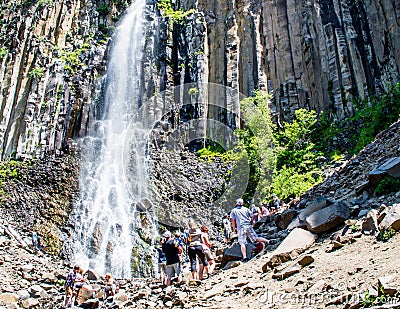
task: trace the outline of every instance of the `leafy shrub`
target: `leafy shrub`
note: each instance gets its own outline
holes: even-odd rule
[[[375,190],[375,193],[378,195],[383,195],[388,194],[392,192],[395,192],[400,190],[400,179],[391,176],[387,176],[382,179],[382,180],[378,185]]]
[[[299,172],[293,167],[288,167],[284,166],[279,170],[277,170],[273,177],[272,190],[275,193],[283,200],[290,198],[294,198],[299,196],[315,185],[323,181],[323,177],[321,171],[315,170],[317,171]]]
[[[380,230],[380,232],[378,236],[378,240],[385,242],[392,238],[396,233],[396,232],[393,228],[389,227],[388,229],[384,229]]]
[[[4,58],[7,54],[8,52],[7,48],[3,47],[1,47],[0,50],[0,60]]]
[[[276,158],[275,139],[273,131],[275,126],[272,120],[271,112],[268,103],[269,96],[260,91],[255,91],[254,96],[243,99],[240,103],[242,115],[245,127],[241,130],[235,130],[242,144],[237,147],[241,150],[236,154],[243,154],[247,153],[247,157],[249,164],[250,172],[248,185],[245,193],[243,197],[246,200],[251,200],[256,192],[256,198],[263,199],[269,196],[272,179],[272,174],[275,169],[276,163]]]
[[[194,8],[187,11],[181,10],[175,10],[173,9],[171,4],[171,0],[160,0],[158,3],[158,8],[161,12],[162,17],[167,17],[171,19],[173,23],[174,24],[178,23],[182,23],[186,16],[193,14],[195,12]]]
[[[102,5],[98,7],[97,6],[97,10],[96,8],[97,12],[99,12],[100,15],[106,15],[110,12],[110,8],[105,4]]]
[[[39,6],[45,6],[53,4],[53,0],[39,0],[38,3]]]
[[[36,68],[32,69],[29,73],[29,76],[34,79],[39,80],[41,79],[44,73],[44,68]]]

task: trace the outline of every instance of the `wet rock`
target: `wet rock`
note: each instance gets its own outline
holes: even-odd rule
[[[85,273],[84,275],[86,276],[88,280],[97,281],[101,279],[100,275],[96,272],[94,270],[88,269]]]

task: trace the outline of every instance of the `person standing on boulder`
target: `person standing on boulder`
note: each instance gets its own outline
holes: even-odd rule
[[[265,243],[266,245],[269,241],[262,237],[257,236],[252,226],[253,217],[253,213],[246,207],[244,207],[244,203],[243,199],[237,199],[235,208],[231,212],[230,216],[234,232],[237,231],[238,237],[238,241],[240,245],[243,258],[242,261],[246,263],[249,259],[246,252],[247,236],[251,242],[258,242],[262,243],[262,251],[265,247]]]

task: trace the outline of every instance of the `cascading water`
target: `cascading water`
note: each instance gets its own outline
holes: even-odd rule
[[[75,205],[71,220],[75,226],[75,235],[73,242],[74,261],[85,267],[93,269],[102,274],[110,272],[117,277],[131,277],[131,258],[133,246],[138,239],[135,229],[135,215],[137,202],[147,196],[147,175],[145,155],[145,151],[137,151],[133,154],[135,166],[131,167],[135,175],[131,177],[135,182],[133,190],[127,188],[123,160],[125,137],[131,121],[137,110],[140,83],[141,61],[143,56],[144,40],[143,12],[145,7],[145,0],[137,0],[130,8],[118,28],[112,47],[105,80],[104,101],[104,116],[94,124],[91,134],[83,140],[84,161],[81,168],[80,183],[80,199]],[[144,148],[146,134],[131,132],[135,137],[133,148]]]

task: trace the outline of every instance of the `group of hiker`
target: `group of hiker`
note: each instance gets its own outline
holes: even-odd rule
[[[115,294],[118,289],[118,284],[111,274],[107,273],[104,278],[104,280],[102,283],[102,289],[95,289],[90,285],[88,284],[86,276],[84,274],[84,270],[79,265],[75,265],[71,271],[67,275],[65,283],[65,295],[66,293],[65,302],[65,308],[71,307],[73,303],[78,299],[79,293],[83,290],[89,291],[91,293],[96,294],[100,298],[106,298]]]
[[[195,221],[191,219],[188,224],[189,226],[188,230],[183,232],[175,231],[173,236],[170,231],[166,231],[159,243],[158,249],[158,262],[159,280],[168,286],[175,277],[178,283],[182,281],[182,264],[189,261],[192,279],[197,279],[201,280],[213,275],[216,264],[214,255],[211,249],[214,243],[210,241],[208,233],[208,228],[204,225],[199,228]],[[228,214],[224,218],[222,222],[224,230],[225,243],[229,243],[233,234],[237,234],[238,241],[240,245],[242,254],[242,261],[246,263],[249,259],[246,250],[247,238],[256,243],[257,252],[263,251],[268,240],[257,235],[252,226],[264,216],[268,216],[279,208],[279,200],[276,195],[272,195],[273,201],[270,205],[273,209],[270,211],[264,206],[250,210],[249,208],[245,207],[243,199],[237,199],[235,208]]]
[[[193,219],[189,219],[188,229],[182,232],[178,230],[173,233],[167,230],[163,234],[158,244],[158,279],[167,286],[171,285],[172,280],[175,279],[178,283],[182,281],[182,268],[184,263],[189,263],[192,279],[203,280],[213,275],[216,266],[214,253],[211,250],[214,244],[210,240],[207,226],[203,225],[199,227]],[[270,205],[271,210],[262,205],[258,208],[253,206],[251,210],[244,206],[244,201],[240,198],[236,200],[236,204],[230,213],[225,216],[222,222],[224,230],[225,243],[229,243],[233,234],[236,234],[241,250],[243,262],[247,262],[249,258],[246,251],[247,237],[252,243],[256,243],[257,252],[262,252],[268,243],[268,240],[257,235],[253,227],[254,223],[264,216],[268,216],[279,208],[279,200],[276,195],[273,195],[274,200]],[[86,283],[86,279],[82,268],[76,265],[66,278],[66,292],[65,307],[70,306],[72,297],[78,294],[80,289],[85,288]],[[109,274],[105,275],[104,289],[105,297],[115,294],[117,287],[116,280]],[[100,290],[91,290],[96,294]],[[90,290],[90,286],[85,289]]]
[[[190,269],[192,278],[201,280],[212,275],[215,267],[215,259],[214,254],[210,251],[213,244],[209,239],[208,228],[204,225],[199,228],[193,220],[189,220],[189,230],[183,232],[175,231],[173,236],[170,231],[166,231],[159,243],[158,252],[158,263],[159,279],[167,286],[171,284],[172,278],[177,278],[177,282],[181,282],[182,278],[182,265],[187,262],[190,263]]]

